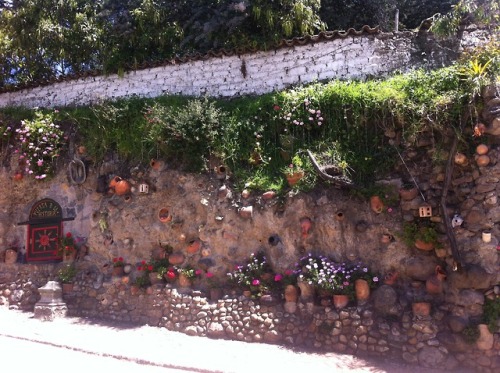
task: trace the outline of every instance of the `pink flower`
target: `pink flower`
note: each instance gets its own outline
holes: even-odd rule
[[[71,238],[72,236],[71,232],[67,232],[66,235],[67,238]]]
[[[274,281],[277,282],[281,281],[283,277],[281,274],[276,274],[274,278]]]
[[[260,281],[258,279],[254,279],[252,282],[253,287],[254,286],[256,286],[260,285]]]
[[[215,275],[211,272],[207,272],[206,274],[206,278],[211,278]]]

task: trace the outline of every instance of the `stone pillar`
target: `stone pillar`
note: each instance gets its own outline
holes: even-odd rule
[[[62,299],[62,289],[58,281],[48,281],[46,285],[38,289],[40,293],[41,297],[40,301],[35,304],[34,309],[34,317],[37,319],[41,319],[47,321],[51,321],[55,318],[60,317],[65,317],[68,309],[66,303]]]

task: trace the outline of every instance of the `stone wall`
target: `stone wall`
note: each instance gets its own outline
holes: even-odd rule
[[[41,107],[76,106],[127,97],[155,97],[168,94],[178,94],[192,96],[230,97],[253,94],[258,95],[280,90],[294,85],[334,79],[363,79],[369,77],[382,76],[395,71],[404,71],[424,64],[428,66],[448,64],[459,52],[460,42],[435,43],[431,34],[420,32],[380,33],[366,27],[358,33],[352,30],[344,34],[335,32],[329,36],[290,40],[277,49],[239,54],[235,51],[181,59],[156,67],[135,70],[120,76],[115,74],[66,79],[50,84],[0,94],[0,107],[14,106]],[[470,28],[461,42],[468,47],[486,42],[481,31],[476,35],[476,30]]]
[[[296,310],[288,311],[281,298],[249,299],[232,290],[220,299],[211,300],[203,291],[178,288],[169,284],[157,284],[132,295],[127,277],[112,277],[110,270],[101,271],[93,265],[84,262],[76,264],[79,271],[73,290],[63,294],[70,315],[161,327],[191,335],[254,342],[279,344],[295,348],[305,348],[325,352],[336,352],[406,362],[410,367],[415,365],[452,371],[465,368],[480,372],[495,372],[500,366],[500,337],[495,333],[493,344],[481,340],[468,345],[461,333],[466,324],[463,319],[447,317],[450,311],[446,306],[434,304],[430,315],[416,315],[402,294],[401,284],[383,285],[372,294],[371,302],[358,303],[354,300],[345,308],[337,309],[332,304],[321,305],[299,299]],[[36,289],[52,278],[58,265],[48,265],[36,266],[0,263],[0,304],[29,311],[40,298]],[[381,293],[393,292],[405,306],[398,317],[382,315],[376,310],[376,303],[384,300]]]

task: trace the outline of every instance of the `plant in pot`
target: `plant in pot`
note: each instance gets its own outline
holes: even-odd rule
[[[399,194],[402,200],[407,201],[413,200],[418,194],[418,190],[415,184],[413,183],[408,182],[404,182],[399,190]]]
[[[304,176],[304,172],[303,168],[304,166],[304,162],[298,154],[295,154],[292,158],[291,163],[283,168],[283,172],[287,180],[288,184],[292,187],[298,183]]]
[[[435,248],[440,246],[439,237],[438,233],[436,229],[431,223],[427,222],[406,222],[403,226],[402,238],[405,244],[410,247],[414,246],[419,249],[425,251],[429,251]]]
[[[76,268],[74,264],[67,264],[58,270],[57,275],[59,280],[62,284],[62,288],[64,293],[69,292],[73,290],[73,285],[75,277],[77,272]]]

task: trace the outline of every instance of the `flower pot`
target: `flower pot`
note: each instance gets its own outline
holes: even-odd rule
[[[384,277],[384,284],[388,285],[392,285],[396,283],[398,277],[398,273],[396,272],[390,271],[392,272],[388,272]]]
[[[130,193],[131,189],[130,183],[127,181],[118,176],[115,176],[110,183],[110,188],[114,189],[115,194],[120,196],[123,195]]]
[[[297,302],[298,298],[298,288],[293,285],[287,285],[284,290],[284,297],[286,302]]]
[[[487,155],[479,155],[476,159],[476,163],[479,167],[483,167],[487,166],[490,162],[490,157]]]
[[[72,283],[62,283],[62,291],[64,294],[71,293],[74,289],[74,284]]]
[[[124,270],[123,266],[119,266],[117,267],[113,267],[112,274],[112,276],[116,276],[119,277],[124,275]]]
[[[136,295],[140,293],[140,288],[139,286],[134,284],[130,286],[130,291],[131,295]]]
[[[22,172],[19,171],[15,173],[13,177],[13,180],[17,181],[21,181],[23,179],[23,175]]]
[[[493,348],[494,342],[494,338],[493,334],[489,331],[488,326],[487,324],[480,324],[478,325],[479,333],[479,337],[476,342],[476,345],[479,350],[490,350]]]
[[[308,217],[304,217],[300,219],[301,232],[302,238],[306,239],[312,226],[312,222],[310,218]]]
[[[412,303],[412,311],[415,317],[416,316],[424,317],[430,315],[431,308],[431,304],[428,302],[416,302]]]
[[[194,254],[198,252],[200,250],[201,246],[201,240],[197,239],[193,239],[195,240],[190,241],[187,247],[186,248],[186,252],[189,254]]]
[[[446,273],[442,270],[441,266],[437,265],[435,269],[435,273],[429,277],[426,281],[426,289],[429,294],[441,294],[443,290],[443,283],[447,277]]]
[[[76,250],[72,250],[69,252],[67,252],[63,254],[63,262],[73,262],[76,258]]]
[[[172,215],[169,213],[169,209],[167,208],[161,208],[158,213],[158,219],[163,223],[171,222],[172,220]]]
[[[479,144],[476,148],[476,153],[479,155],[486,155],[488,153],[489,149],[489,147],[487,145],[483,144]]]
[[[17,251],[9,248],[5,250],[5,257],[4,262],[7,264],[12,264],[17,262]]]
[[[387,233],[383,233],[380,239],[380,242],[383,244],[388,244],[392,242],[394,238],[391,234]]]
[[[148,274],[150,282],[152,285],[157,284],[162,282],[162,278],[160,277],[159,276],[158,272],[151,272]]]
[[[286,178],[289,185],[291,187],[295,186],[304,176],[304,172],[302,171],[298,171],[286,175]]]
[[[358,279],[356,280],[355,281],[355,289],[356,299],[360,302],[365,302],[369,299],[370,295],[370,288],[367,280],[362,279]]]
[[[402,188],[399,190],[399,194],[401,199],[407,201],[413,200],[418,194],[418,189],[415,187],[409,188],[411,189]]]
[[[314,286],[304,281],[298,281],[297,286],[299,287],[300,291],[300,297],[301,301],[306,302],[310,301],[313,299],[314,295]]]
[[[178,283],[181,288],[187,288],[192,286],[192,283],[191,279],[184,274],[182,273],[180,273],[178,277]]]
[[[454,160],[455,164],[463,166],[467,165],[468,161],[466,155],[465,155],[462,153],[456,153]]]
[[[349,301],[349,297],[348,295],[340,294],[334,294],[332,300],[333,298],[333,303],[335,308],[337,309],[341,309],[346,307],[348,305]]]
[[[164,166],[164,162],[156,159],[151,159],[150,164],[151,168],[156,171],[158,171],[162,170]]]
[[[225,180],[227,175],[227,170],[225,166],[222,165],[215,167],[215,169],[214,169],[217,179],[221,180]]]
[[[415,241],[415,247],[421,250],[426,251],[431,251],[434,247],[434,243],[430,242],[425,242],[419,239],[418,239],[416,240]]]
[[[370,197],[370,206],[373,212],[379,214],[383,211],[384,205],[382,200],[379,196],[375,195]]]

